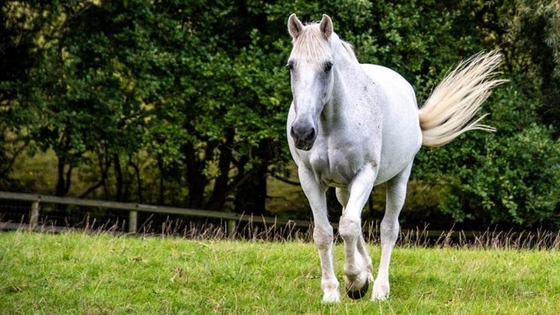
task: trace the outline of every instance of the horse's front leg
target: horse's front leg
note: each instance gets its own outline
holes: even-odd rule
[[[349,195],[345,196],[345,192],[341,190],[338,195],[338,199],[343,203],[347,200],[343,214],[340,220],[339,229],[339,233],[344,242],[345,254],[345,263],[344,268],[346,289],[349,297],[355,299],[362,298],[368,290],[369,281],[372,280],[372,272],[371,259],[368,254],[362,232],[361,223],[361,216],[362,210],[370,195],[376,175],[376,170],[370,166],[366,166],[355,177],[348,188]]]
[[[339,283],[335,276],[334,269],[333,238],[333,229],[328,219],[326,200],[325,194],[327,187],[321,183],[317,181],[313,173],[309,170],[301,168],[299,170],[299,176],[302,188],[308,200],[313,213],[314,223],[313,237],[315,245],[318,250],[320,258],[322,275],[321,286],[323,293],[323,301],[330,303],[340,301]]]

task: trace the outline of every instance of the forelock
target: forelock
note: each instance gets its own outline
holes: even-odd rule
[[[340,39],[336,33],[332,33],[328,40],[324,38],[318,23],[314,23],[304,27],[299,36],[293,40],[293,48],[290,57],[302,60],[319,65],[327,58],[333,57],[329,55],[336,53],[330,49],[339,43],[346,51],[351,59],[358,61],[354,52],[351,44]]]
[[[303,59],[309,62],[323,62],[326,55],[330,54],[329,43],[324,37],[319,28],[319,24],[315,23],[305,27],[297,38],[293,40],[293,47],[291,56],[299,59]]]

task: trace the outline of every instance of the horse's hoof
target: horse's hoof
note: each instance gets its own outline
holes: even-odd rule
[[[372,297],[372,301],[383,301],[388,299],[389,295],[389,284],[387,283],[383,285],[378,282],[374,282],[373,289],[372,287],[373,292]]]
[[[368,290],[369,285],[369,281],[367,278],[363,286],[358,290],[353,291],[351,290],[347,290],[347,295],[352,299],[357,300],[363,298],[366,294]]]

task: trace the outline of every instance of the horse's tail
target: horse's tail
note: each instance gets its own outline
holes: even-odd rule
[[[495,128],[479,123],[487,114],[473,120],[474,116],[490,94],[491,89],[508,80],[493,79],[496,68],[501,64],[501,56],[496,50],[488,53],[478,53],[462,63],[444,78],[442,82],[437,86],[419,111],[419,117],[423,138],[422,145],[433,147],[441,146],[448,143],[466,131],[478,129],[493,132]]]

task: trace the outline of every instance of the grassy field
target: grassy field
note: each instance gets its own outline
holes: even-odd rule
[[[354,301],[344,297],[339,305],[326,305],[321,303],[319,262],[314,245],[302,242],[200,241],[172,238],[112,236],[108,234],[90,235],[84,233],[44,234],[19,231],[0,233],[0,309],[2,314],[557,314],[560,309],[560,251],[463,249],[455,248],[428,248],[413,246],[398,247],[394,252],[391,272],[392,288],[390,300],[384,302]],[[337,273],[341,279],[342,246],[336,245]],[[379,254],[379,247],[371,246],[370,251],[376,264]]]

